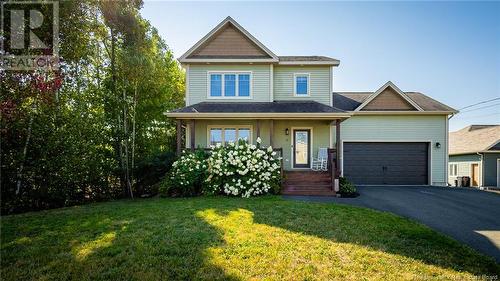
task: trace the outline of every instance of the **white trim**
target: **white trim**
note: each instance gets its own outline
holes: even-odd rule
[[[448,185],[449,181],[448,183],[449,176],[446,176],[446,175],[450,175],[448,174],[449,162],[449,120],[446,116],[445,119],[445,142],[446,148],[445,153],[446,151],[445,158],[445,162],[446,164],[445,169],[445,177],[446,181],[445,181]],[[457,174],[458,172],[458,166],[457,168]]]
[[[329,104],[332,108],[333,106],[333,65],[329,70],[329,96],[330,102]]]
[[[448,177],[457,177],[458,175],[458,162],[451,162],[448,164],[450,168],[450,166],[455,166],[456,168],[456,172],[457,173],[453,174],[452,173],[454,169],[453,168],[449,169],[449,172]]]
[[[278,65],[300,65],[298,66],[305,65],[325,65],[338,66],[340,62],[340,61],[336,60],[338,61],[279,61]]]
[[[253,71],[207,71],[207,99],[225,100],[228,99],[243,99],[247,100],[249,99],[253,99]],[[211,75],[218,74],[222,75],[221,84],[221,96],[210,96],[211,82]],[[239,96],[239,74],[246,74],[250,75],[249,88],[249,96]],[[235,96],[225,96],[225,75],[229,75],[227,74],[232,74],[236,75],[235,86]]]
[[[232,129],[236,129],[236,139],[238,139],[238,130],[241,129],[249,129],[250,131],[249,142],[247,143],[252,144],[253,142],[253,126],[251,125],[234,125],[228,124],[226,125],[207,125],[207,138],[206,143],[207,141],[207,147],[210,147],[210,130],[219,128],[222,129],[221,137],[222,139],[222,145],[225,145],[225,129],[231,128]]]
[[[330,122],[329,127],[329,148],[334,148],[333,135],[333,130],[334,126],[333,125],[332,126],[333,122]]]
[[[432,167],[433,153],[432,155],[433,145],[432,147],[433,142],[430,140],[368,140],[342,139],[340,145],[340,149],[339,153],[341,172],[341,176],[343,176],[344,170],[344,157],[343,152],[344,142],[364,142],[371,143],[371,142],[375,143],[379,142],[390,143],[403,143],[408,142],[427,143],[428,145],[428,184],[426,185],[433,185],[432,176]],[[446,183],[449,181],[447,180],[444,182]]]
[[[485,149],[483,150],[488,151],[490,151],[488,150],[500,143],[500,140],[499,140],[495,142],[489,146]],[[493,151],[495,151],[494,149]]]
[[[270,64],[270,96],[270,102],[273,102],[274,100],[274,65],[272,64]]]
[[[450,115],[455,113],[451,111],[388,111],[382,110],[384,111],[347,111],[353,114],[351,115]]]
[[[293,96],[296,97],[310,97],[310,90],[311,84],[310,73],[294,73],[293,76]],[[297,94],[297,88],[296,81],[297,77],[301,77],[302,76],[307,76],[307,95],[301,95]]]
[[[188,106],[190,105],[189,96],[189,83],[190,75],[189,77],[190,68],[189,64],[187,64],[185,70],[186,68],[185,81],[185,102],[186,106]]]
[[[313,127],[291,127],[291,143],[290,147],[291,151],[291,155],[290,159],[291,159],[290,165],[291,169],[296,170],[304,170],[311,169],[311,167],[313,159]],[[309,167],[303,168],[295,168],[294,165],[294,141],[295,137],[294,134],[294,130],[310,130],[310,140],[309,149],[310,153],[309,158]]]
[[[357,107],[354,111],[359,111],[372,101],[372,100],[385,90],[386,88],[390,87],[393,89],[402,97],[416,109],[419,111],[423,111],[423,109],[417,104],[412,100],[402,91],[393,83],[390,81],[388,81],[374,93],[367,98],[362,104]]]
[[[255,44],[259,47],[267,54],[273,59],[270,60],[276,62],[279,60],[277,56],[247,31],[234,20],[229,16],[225,19],[214,28],[194,45],[178,59],[181,62],[190,62],[194,59],[185,59],[193,52],[204,43],[208,40],[223,27],[230,23],[237,29],[241,32],[249,39]],[[222,62],[223,61],[218,59],[214,61]]]

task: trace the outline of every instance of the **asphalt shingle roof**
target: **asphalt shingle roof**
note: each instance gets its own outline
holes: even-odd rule
[[[375,92],[333,92],[333,105],[338,108],[348,111],[353,111],[366,100],[366,99]],[[417,92],[405,92],[406,95],[417,104],[425,111],[455,111],[454,109],[421,93]]]
[[[330,62],[336,62],[339,60],[330,57],[322,56],[279,56],[279,60],[282,61],[315,61],[319,62],[323,61]]]
[[[173,111],[179,113],[343,113],[346,111],[336,108],[314,101],[276,101],[274,102],[203,102],[192,105]]]
[[[460,130],[449,134],[449,155],[458,154],[466,154],[489,150],[487,149],[500,141],[500,125],[471,125]]]

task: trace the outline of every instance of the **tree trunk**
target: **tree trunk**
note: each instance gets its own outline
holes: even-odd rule
[[[128,133],[127,112],[127,104],[125,88],[124,87],[122,96],[123,102],[123,127],[124,139],[125,161],[125,177],[127,188],[128,191],[131,198],[133,199],[133,194],[130,180],[129,159],[129,137]]]
[[[22,177],[28,148],[32,132],[32,126],[34,117],[34,113],[33,111],[30,115],[30,116],[27,135],[23,149],[23,151],[20,166],[17,175],[16,189],[15,194],[16,196],[20,194],[22,185]]]
[[[132,173],[135,169],[135,146],[136,126],[136,116],[137,96],[137,83],[136,81],[135,86],[134,92],[133,107],[132,126],[132,138],[131,165]],[[132,181],[133,183],[133,178]]]

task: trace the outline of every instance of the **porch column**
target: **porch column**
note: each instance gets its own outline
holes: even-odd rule
[[[338,179],[341,173],[340,160],[340,127],[341,121],[342,120],[338,119],[336,121],[336,170],[335,177]]]
[[[271,118],[269,126],[270,130],[270,134],[269,132],[270,138],[270,146],[274,148],[273,134],[274,128],[274,120],[272,119]]]
[[[181,152],[182,133],[182,121],[179,119],[177,119],[176,122],[176,152],[177,156],[180,156]]]
[[[341,148],[340,141],[340,127],[341,121],[342,120],[338,119],[335,121],[336,133],[335,156],[336,154],[335,161],[334,182],[334,192],[338,192],[340,188],[339,178],[341,173],[340,162],[340,146]]]
[[[260,119],[257,119],[256,126],[256,135],[258,139],[260,136]]]
[[[193,118],[190,123],[190,146],[191,150],[194,150],[195,148],[195,121]]]

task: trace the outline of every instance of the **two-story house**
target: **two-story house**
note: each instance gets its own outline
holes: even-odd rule
[[[333,86],[334,69],[339,66],[339,60],[324,56],[277,56],[229,16],[178,59],[186,70],[186,107],[167,113],[168,117],[178,119],[178,131],[186,128],[186,148],[206,147],[219,143],[224,144],[241,139],[254,143],[259,136],[264,145],[282,149],[284,171],[308,171],[320,148],[329,148],[336,151],[335,161],[337,172],[357,184],[377,184],[443,185],[447,184],[448,134],[448,115],[455,114],[455,110],[418,92],[404,92],[390,81],[374,92],[334,92]]]

